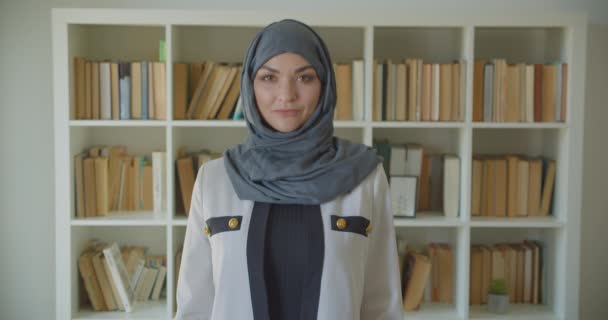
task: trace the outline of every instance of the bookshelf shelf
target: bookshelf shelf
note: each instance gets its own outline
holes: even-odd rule
[[[81,309],[78,312],[73,318],[73,320],[139,320],[166,319],[166,313],[167,304],[166,300],[161,300],[157,301],[136,304],[133,312],[129,313],[121,312],[96,312],[92,310]]]
[[[466,125],[462,122],[448,122],[430,121],[426,122],[408,121],[375,121],[371,123],[373,128],[464,128]]]
[[[428,303],[421,306],[420,310],[416,311],[405,312],[404,319],[408,320],[412,319],[417,320],[431,320],[435,319],[458,320],[462,320],[463,318],[459,316],[454,306],[453,305],[436,303]]]
[[[495,123],[477,122],[473,122],[472,126],[473,128],[496,129],[567,129],[568,125],[564,123]]]
[[[441,213],[430,213],[424,212],[422,213],[418,212],[415,218],[411,218],[397,217],[394,218],[394,225],[397,227],[456,227],[463,226],[466,224],[459,218],[450,218],[446,217]]]
[[[71,224],[73,226],[162,226],[167,225],[167,213],[159,213],[143,211],[139,212],[123,211],[125,212],[110,212],[110,215],[103,217],[76,218],[72,219]]]
[[[158,120],[69,120],[69,127],[164,127],[168,124],[166,121]]]
[[[177,127],[232,127],[245,128],[246,124],[244,120],[175,120],[171,122],[172,126]],[[363,121],[334,121],[334,128],[363,128],[368,124]]]
[[[245,121],[241,120],[174,120],[171,124],[175,127],[225,127],[229,128],[232,127],[245,128],[246,126]]]
[[[184,216],[176,216],[171,220],[171,224],[174,226],[186,226],[187,224],[187,218]]]
[[[511,304],[509,312],[505,315],[500,315],[491,313],[486,310],[485,306],[471,306],[470,319],[481,320],[497,320],[501,319],[528,320],[551,320],[560,319],[550,308],[541,305],[515,304]]]
[[[484,217],[472,217],[470,224],[473,227],[500,227],[511,228],[515,227],[520,228],[560,228],[565,226],[565,222],[559,220],[554,217],[530,217],[506,218]]]
[[[426,297],[419,312],[407,312],[405,319],[578,319],[578,278],[579,270],[578,252],[580,235],[582,144],[584,100],[586,17],[573,13],[540,12],[527,15],[505,15],[503,11],[480,14],[421,12],[355,12],[344,15],[335,13],[214,11],[95,9],[53,9],[53,62],[55,151],[56,283],[56,319],[171,319],[175,313],[176,264],[175,255],[182,245],[187,223],[186,216],[176,213],[180,200],[176,195],[178,179],[174,169],[178,149],[220,152],[245,140],[247,129],[244,120],[173,120],[173,64],[210,61],[236,63],[241,62],[250,41],[262,26],[289,16],[307,22],[317,30],[326,41],[334,63],[346,63],[363,60],[364,116],[362,120],[334,121],[335,136],[371,146],[378,140],[395,144],[419,143],[430,154],[454,154],[460,158],[459,217],[448,218],[437,212],[419,212],[416,218],[394,218],[397,235],[419,249],[432,242],[449,244],[453,251],[454,303],[450,305],[434,304]],[[145,155],[155,151],[166,151],[166,182],[167,210],[161,213],[145,211],[112,213],[107,217],[76,218],[74,204],[74,156],[93,146],[124,145],[129,155]],[[503,58],[510,63],[550,63],[559,61],[568,64],[566,122],[473,122],[473,78],[475,60]],[[73,59],[78,56],[90,60],[159,61],[159,43],[163,39],[166,45],[166,120],[75,120]],[[117,242],[121,245],[144,245],[153,253],[167,255],[166,299],[137,305],[133,313],[91,311],[81,305],[78,266],[78,258],[90,238]],[[390,59],[396,62],[407,58],[420,58],[426,63],[465,62],[463,121],[372,121],[375,62]],[[557,168],[552,209],[549,217],[493,218],[471,216],[471,180],[475,155],[500,155],[517,154],[555,159]],[[543,242],[545,287],[542,305],[514,305],[506,316],[488,314],[482,306],[469,306],[471,245],[523,241],[536,240]]]

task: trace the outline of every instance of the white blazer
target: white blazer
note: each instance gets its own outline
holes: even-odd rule
[[[403,320],[400,282],[394,225],[387,179],[383,167],[380,163],[354,190],[320,205],[323,224],[324,251],[316,320]],[[238,320],[265,320],[254,305],[266,294],[250,284],[263,278],[259,268],[250,271],[252,258],[247,245],[254,202],[239,199],[226,172],[223,158],[209,161],[199,169],[193,191],[177,287],[177,311],[175,319]],[[344,222],[369,221],[371,229],[344,228]],[[338,218],[343,218],[341,231],[335,224]],[[207,234],[210,220],[214,229]]]

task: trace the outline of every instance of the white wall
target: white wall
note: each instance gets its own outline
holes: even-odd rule
[[[348,6],[372,10],[403,10],[430,9],[440,6],[456,10],[504,9],[509,8],[588,11],[591,23],[608,24],[608,0],[571,1],[567,0],[514,0],[510,1],[482,0],[451,1],[429,0],[404,1],[390,0],[363,1],[359,0],[339,0],[329,5],[327,0],[307,0],[297,4],[284,1],[237,1],[181,0],[177,1],[145,0],[68,1],[0,0],[0,258],[0,319],[50,319],[55,315],[53,183],[53,148],[50,15],[51,7],[112,7],[222,9],[252,9],[275,10],[303,8],[312,9],[317,6],[323,9],[345,10]],[[589,39],[590,49],[588,62],[603,66],[588,68],[588,104],[586,112],[584,187],[584,214],[581,224],[586,231],[582,233],[582,248],[581,308],[584,320],[598,319],[604,308],[608,278],[600,267],[608,265],[606,258],[598,260],[598,253],[606,254],[608,233],[601,229],[608,221],[607,202],[604,194],[608,186],[608,176],[601,166],[607,157],[604,140],[608,133],[604,121],[608,116],[606,108],[608,75],[605,58],[608,54],[608,27],[591,26]]]
[[[608,285],[608,277],[605,270],[608,265],[608,233],[606,229],[608,225],[608,171],[606,167],[608,156],[608,144],[606,140],[608,133],[607,125],[608,115],[608,51],[608,24],[591,26],[588,31],[588,49],[587,62],[585,127],[584,135],[583,190],[583,214],[581,224],[582,231],[581,236],[581,272],[580,309],[581,319],[606,319],[608,312],[606,308]]]

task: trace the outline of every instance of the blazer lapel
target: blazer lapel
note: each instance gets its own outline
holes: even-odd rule
[[[253,315],[254,320],[269,320],[269,314],[267,296],[264,273],[264,256],[266,227],[270,208],[270,203],[263,203],[255,202],[252,210],[248,234],[247,245],[247,259]]]

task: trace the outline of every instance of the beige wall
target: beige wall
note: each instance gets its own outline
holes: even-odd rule
[[[389,0],[366,1],[362,0],[343,0],[330,2],[326,0],[309,0],[305,2],[229,0],[222,1],[196,0],[165,1],[161,0],[107,0],[101,1],[79,0],[0,0],[0,258],[0,319],[52,319],[55,314],[55,288],[53,192],[53,146],[50,17],[50,7],[126,7],[149,8],[242,9],[260,8],[269,10],[303,8],[310,9],[319,6],[342,9],[346,6],[371,9],[386,7],[395,10],[430,9],[438,6],[471,10],[517,7],[533,9],[548,7],[552,10],[568,9],[589,11],[592,23],[608,24],[608,1],[602,0],[573,1],[569,0],[513,0],[509,1],[491,0],[482,1],[416,0],[407,1]],[[605,59],[599,69],[600,58],[608,56],[608,29],[604,26],[590,28],[589,46],[589,62],[594,64],[588,76],[588,106],[586,111],[584,187],[584,208],[582,242],[581,312],[584,320],[596,319],[605,310],[607,277],[603,270],[608,263],[597,254],[605,254],[608,232],[599,228],[607,225],[606,189],[608,190],[606,171],[599,165],[606,160],[605,140],[608,135],[608,126],[602,124],[608,115],[606,108],[608,75]]]

